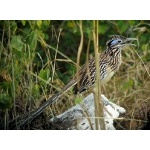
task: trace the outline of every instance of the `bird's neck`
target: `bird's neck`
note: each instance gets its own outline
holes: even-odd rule
[[[107,57],[108,61],[108,65],[112,66],[113,71],[114,70],[118,70],[120,65],[121,65],[122,60],[121,55],[121,51],[123,51],[119,48],[114,48],[112,49],[108,49],[105,51],[105,55],[109,55]]]
[[[119,52],[121,55],[121,48],[107,48],[105,52],[104,51],[105,54],[111,56],[109,57],[113,56],[112,57],[118,54]]]

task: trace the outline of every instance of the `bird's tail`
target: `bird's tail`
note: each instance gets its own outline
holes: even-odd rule
[[[24,115],[25,116],[19,117],[18,116],[17,121],[16,119],[11,122],[10,123],[10,129],[15,129],[20,128],[20,127],[25,125],[30,122],[38,116],[50,105],[56,102],[63,93],[67,91],[76,84],[76,80],[72,80],[59,92],[58,92],[50,98],[38,108],[31,112]]]

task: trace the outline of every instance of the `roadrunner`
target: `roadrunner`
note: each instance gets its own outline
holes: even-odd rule
[[[94,85],[94,84],[96,80],[96,69],[95,60],[96,59],[92,58],[85,64],[83,66],[79,71],[71,80],[61,91],[57,93],[48,100],[41,106],[24,118],[18,122],[19,127],[20,126],[25,124],[31,121],[45,110],[45,108],[51,104],[52,104],[58,100],[61,95],[72,87],[74,86],[74,89],[75,93],[80,93],[84,91],[88,88]],[[119,68],[121,64],[121,53],[122,49],[126,46],[135,45],[131,43],[133,41],[137,39],[133,38],[126,38],[122,36],[118,35],[113,35],[106,43],[106,49],[99,57],[100,76],[101,84],[103,84],[109,81],[114,74]]]

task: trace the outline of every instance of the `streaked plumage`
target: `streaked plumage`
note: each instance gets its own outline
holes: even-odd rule
[[[30,113],[29,118],[28,116],[18,122],[18,126],[23,125],[30,121],[31,121],[41,113],[42,113],[45,108],[51,104],[52,104],[58,100],[61,95],[72,87],[74,86],[74,89],[75,93],[80,93],[84,91],[88,88],[94,85],[96,77],[96,72],[95,59],[93,58],[89,60],[88,65],[87,63],[83,65],[83,67],[79,70],[78,77],[78,79],[76,74],[72,79],[61,91],[57,93],[48,100],[41,106],[34,111]],[[103,84],[109,81],[114,74],[119,68],[121,64],[121,51],[123,48],[124,47],[130,45],[135,45],[127,42],[129,42],[137,39],[133,38],[126,38],[122,36],[117,35],[113,35],[106,43],[106,50],[101,54],[99,59],[100,75],[101,84]],[[77,83],[79,84],[79,88],[77,88]]]

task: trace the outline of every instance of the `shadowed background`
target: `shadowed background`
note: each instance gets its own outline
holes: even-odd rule
[[[76,72],[76,63],[78,47],[80,42],[80,38],[79,21],[39,21],[0,21],[0,102],[0,117],[1,115],[0,125],[1,129],[9,129],[8,125],[10,120],[18,116],[34,109],[41,105],[42,102],[64,86]],[[102,88],[102,92],[107,98],[123,107],[127,110],[126,119],[119,121],[118,129],[140,129],[146,124],[142,120],[146,121],[149,116],[150,106],[150,98],[149,94],[150,84],[150,78],[149,74],[150,70],[150,46],[149,48],[150,40],[150,26],[149,21],[124,21],[121,20],[117,21],[99,21],[99,52],[104,51],[106,43],[110,35],[121,35],[128,37],[138,38],[139,44],[135,49],[129,48],[124,49],[122,53],[123,57],[123,62],[119,70],[111,80]],[[48,108],[38,119],[26,128],[31,129],[47,129],[47,117],[52,117],[55,115],[60,114],[75,104],[80,102],[80,98],[74,101],[75,97],[72,91],[70,91],[60,98],[62,99],[58,104]],[[83,21],[83,31],[84,35],[83,48],[80,63],[81,67],[86,62],[87,46],[89,42],[89,39],[91,39],[89,52],[91,57],[94,56],[94,49],[92,37],[92,29],[93,31],[92,21]]]

